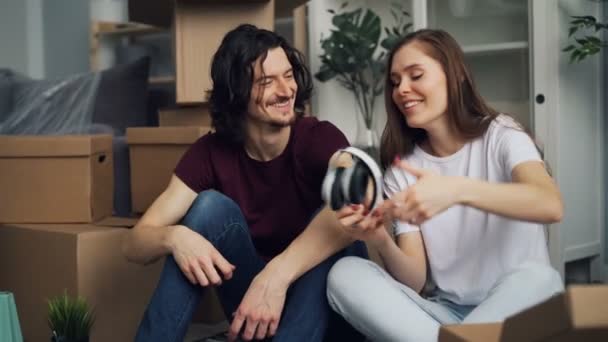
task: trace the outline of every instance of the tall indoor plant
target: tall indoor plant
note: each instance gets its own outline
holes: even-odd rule
[[[320,40],[322,52],[320,56],[321,66],[315,76],[320,82],[325,82],[335,78],[339,84],[350,91],[353,95],[364,126],[358,134],[354,145],[363,148],[373,155],[377,155],[377,136],[373,126],[374,120],[374,107],[376,98],[382,93],[387,51],[391,49],[403,35],[409,31],[412,25],[409,21],[409,13],[403,10],[400,4],[392,3],[391,13],[394,21],[392,26],[384,27],[385,37],[381,40],[382,26],[380,17],[372,10],[368,8],[358,8],[351,10],[347,10],[348,3],[343,3],[338,11],[334,10],[327,11],[332,14],[332,23],[333,27],[329,36]]]

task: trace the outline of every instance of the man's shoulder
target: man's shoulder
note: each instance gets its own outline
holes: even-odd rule
[[[228,154],[234,151],[234,146],[230,142],[223,138],[215,132],[210,132],[198,138],[192,146],[200,151],[207,151],[215,155],[220,154]]]
[[[320,134],[335,134],[342,135],[342,132],[334,125],[330,121],[320,120],[315,117],[311,116],[306,116],[298,119],[294,127],[297,135]]]

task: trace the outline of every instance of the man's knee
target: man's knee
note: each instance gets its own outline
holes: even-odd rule
[[[193,230],[202,233],[203,229],[208,230],[215,226],[223,226],[232,222],[237,222],[242,223],[244,220],[240,207],[231,199],[223,194],[214,190],[208,190],[202,192],[196,197],[185,216],[182,220],[182,224]]]

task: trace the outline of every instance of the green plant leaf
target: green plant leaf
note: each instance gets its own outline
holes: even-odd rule
[[[337,74],[334,70],[329,69],[326,65],[323,65],[317,73],[315,73],[315,78],[321,82],[325,82],[330,80],[334,78]]]
[[[587,42],[586,40],[581,38],[578,38],[574,40],[581,45],[585,45]]]
[[[601,40],[599,38],[592,36],[586,36],[587,41],[591,42],[593,44],[597,45],[601,44]]]
[[[575,49],[575,46],[574,45],[570,45],[565,48],[561,50],[564,52],[567,52]]]
[[[580,50],[575,50],[571,53],[569,63],[571,64],[576,61],[576,60],[581,53]]]
[[[327,12],[329,12],[331,14],[336,14],[335,10],[331,9],[328,9]]]
[[[399,16],[397,14],[395,10],[391,9],[390,12],[394,20],[397,21],[399,20]]]
[[[575,33],[577,32],[578,28],[579,27],[573,26],[571,28],[570,26],[568,37],[570,37]]]
[[[48,305],[48,320],[49,326],[58,336],[62,336],[69,340],[79,340],[85,337],[89,336],[90,331],[94,321],[94,315],[88,306],[86,302],[82,297],[72,298],[67,295],[67,291],[62,295],[58,296],[47,301]]]
[[[340,8],[343,9],[348,6],[348,2],[344,2],[342,3]]]

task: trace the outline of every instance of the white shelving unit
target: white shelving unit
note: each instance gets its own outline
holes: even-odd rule
[[[488,55],[499,54],[504,52],[524,50],[528,49],[529,45],[527,41],[517,41],[513,42],[506,42],[490,44],[483,44],[463,46],[463,52],[467,55]]]
[[[567,55],[560,51],[566,45],[570,15],[591,14],[601,18],[601,7],[596,3],[584,0],[412,0],[410,4],[415,28],[441,28],[451,33],[462,46],[478,87],[484,97],[497,109],[514,115],[532,132],[544,152],[544,157],[561,189],[565,207],[565,215],[562,223],[548,226],[550,256],[554,267],[564,275],[568,264],[585,265],[588,281],[600,280],[603,263],[603,233],[605,225],[603,211],[605,182],[603,178],[603,131],[601,77],[600,58],[575,65],[568,64]]]

